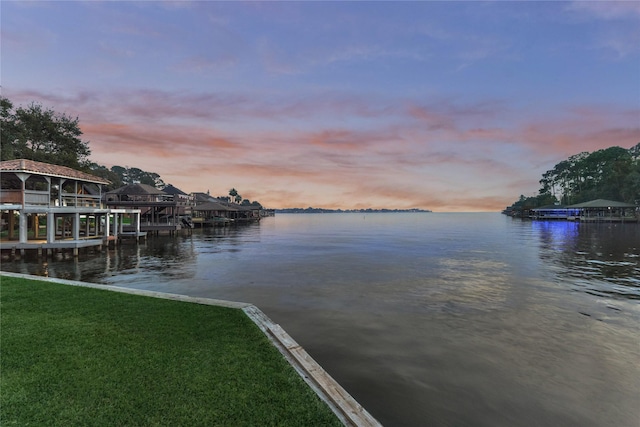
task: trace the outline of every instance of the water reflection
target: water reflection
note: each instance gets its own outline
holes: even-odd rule
[[[444,271],[439,274],[443,279],[441,289],[448,289],[448,292],[440,294],[440,298],[436,297],[431,299],[439,300],[447,308],[455,306],[455,311],[471,309],[489,311],[501,308],[508,303],[508,298],[512,284],[509,280],[508,266],[501,261],[449,259],[441,259],[440,263]]]
[[[556,267],[554,271],[558,281],[564,281],[572,286],[572,289],[586,292],[596,296],[630,299],[640,299],[640,228],[635,224],[580,223],[561,221],[533,221],[532,228],[540,237],[540,258]]]

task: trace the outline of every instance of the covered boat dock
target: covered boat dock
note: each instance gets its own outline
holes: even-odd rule
[[[52,250],[72,249],[76,257],[80,248],[99,247],[112,241],[117,242],[119,237],[124,237],[123,226],[125,219],[135,228],[126,235],[137,238],[145,235],[140,229],[140,209],[115,210],[102,207],[102,186],[109,182],[96,176],[66,167],[24,159],[0,161],[0,210],[1,216],[0,249],[9,251],[13,254],[19,250],[21,254],[26,250],[37,250],[40,255],[45,249],[48,255]]]
[[[538,220],[563,220],[589,222],[640,222],[640,207],[633,204],[622,202],[603,199],[597,199],[591,201],[567,206],[561,205],[550,205],[532,209],[529,212],[528,218]]]
[[[575,219],[584,222],[639,222],[640,211],[638,206],[628,203],[602,199],[598,199],[587,202],[567,206],[571,209],[577,210],[579,214]]]

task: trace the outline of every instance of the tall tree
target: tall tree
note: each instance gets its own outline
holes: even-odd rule
[[[626,149],[616,146],[591,152],[584,152],[571,156],[555,165],[554,168],[544,173],[541,180],[540,196],[558,196],[562,203],[569,204],[574,204],[600,198],[624,201],[631,203],[640,203],[640,143],[630,149]],[[523,203],[522,199],[514,204]]]
[[[237,189],[233,188],[229,190],[229,193],[228,193],[231,198],[231,200],[235,200],[235,199],[238,195]]]
[[[605,149],[597,150],[589,155],[584,161],[584,167],[591,183],[583,194],[580,201],[597,198],[604,198],[618,200],[622,199],[621,191],[625,179],[632,169],[633,160],[629,150],[616,146]]]
[[[633,147],[629,149],[629,154],[631,155],[632,159],[634,162],[638,162],[640,159],[640,141],[638,144]]]
[[[106,167],[95,163],[92,163],[89,167],[89,173],[103,178],[111,182],[106,187],[107,191],[115,190],[123,185],[122,181],[119,175]]]
[[[14,109],[13,104],[5,97],[0,100],[2,124],[2,160],[22,158],[66,166],[71,168],[87,170],[90,164],[88,158],[90,154],[89,143],[81,139],[82,133],[79,126],[79,119],[60,113],[36,103],[32,103],[26,107],[19,107]]]
[[[15,124],[15,120],[13,116],[13,104],[9,99],[0,96],[0,160],[8,160],[15,159],[14,148],[14,143],[17,139],[17,130]]]

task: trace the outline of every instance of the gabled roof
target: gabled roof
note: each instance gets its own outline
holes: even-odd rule
[[[607,200],[603,199],[597,199],[590,201],[586,202],[569,206],[569,208],[606,208],[610,207],[615,208],[632,208],[636,207],[636,205],[623,202]]]
[[[94,175],[76,170],[68,167],[25,159],[17,159],[13,160],[0,161],[0,172],[28,173],[40,175],[71,179],[99,184],[111,184],[108,180],[102,178]]]
[[[215,197],[213,197],[206,193],[200,192],[192,192],[194,193],[190,193],[195,197],[196,202],[213,202],[217,200]]]
[[[129,184],[119,188],[111,191],[106,194],[110,195],[166,195],[167,193],[152,186],[146,184],[137,183],[133,184]]]
[[[187,196],[187,194],[186,193],[170,184],[166,186],[165,186],[162,191],[163,191],[167,194],[176,195],[182,195]]]

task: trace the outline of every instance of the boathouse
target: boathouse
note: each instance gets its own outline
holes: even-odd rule
[[[78,255],[78,248],[100,246],[110,240],[116,240],[122,231],[123,217],[128,217],[135,236],[141,235],[139,228],[139,210],[111,210],[102,205],[103,187],[110,183],[99,177],[67,167],[24,159],[0,161],[0,205],[1,219],[0,248],[4,250],[16,250],[37,249],[40,253],[46,249],[48,253],[54,249],[73,249],[74,255]]]
[[[593,222],[636,222],[640,221],[640,208],[636,205],[628,203],[602,199],[598,199],[568,206],[556,205],[552,205],[531,209],[528,215],[529,218],[540,220],[551,220],[558,219],[574,221]]]
[[[580,210],[576,208],[573,208],[558,204],[554,205],[549,205],[536,208],[529,210],[529,217],[534,219],[545,220],[557,220],[555,219],[563,220],[572,219],[580,215]]]
[[[235,213],[237,210],[226,205],[219,201],[208,201],[208,202],[197,204],[193,209],[193,220],[194,224],[201,227],[220,226],[226,226],[231,224],[234,220]]]
[[[196,205],[193,209],[193,222],[198,226],[224,226],[234,224],[257,222],[262,218],[261,212],[262,208],[260,205],[231,203],[223,198],[214,198],[207,193],[195,192],[191,194],[194,196]]]
[[[261,220],[261,214],[260,216],[261,207],[250,205],[229,204],[229,206],[236,209],[234,220],[238,222],[246,222],[244,223],[253,222],[257,222]]]
[[[106,205],[111,208],[130,209],[139,209],[141,213],[141,230],[147,232],[166,232],[173,233],[185,228],[189,229],[193,227],[191,220],[191,211],[194,204],[193,197],[176,188],[171,195],[167,192],[146,184],[136,183],[123,186],[106,194]]]
[[[586,202],[569,206],[569,208],[578,212],[577,216],[569,219],[574,219],[586,222],[637,222],[640,213],[636,205],[623,202],[601,199],[598,199]]]

